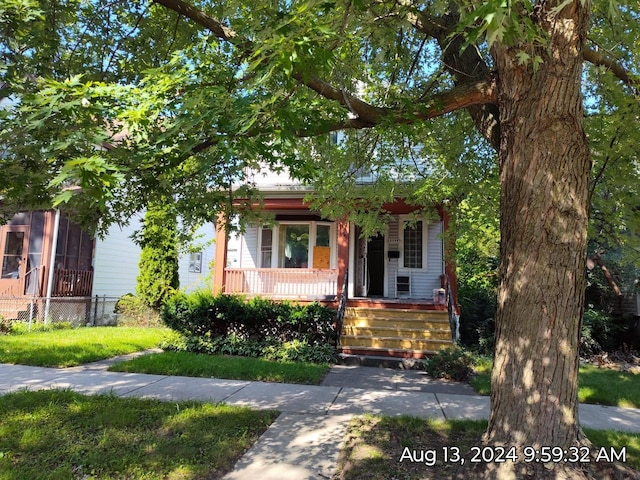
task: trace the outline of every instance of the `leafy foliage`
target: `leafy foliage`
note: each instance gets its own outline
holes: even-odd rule
[[[247,301],[242,296],[226,295],[221,294],[214,297],[208,292],[200,291],[190,294],[178,293],[165,302],[161,314],[166,325],[182,334],[208,339],[231,336],[238,338],[262,342],[268,339],[277,339],[281,342],[300,341],[313,345],[335,344],[335,312],[328,308],[315,303],[307,305],[298,305],[287,302],[276,302],[259,297],[255,297]]]
[[[425,369],[429,375],[435,378],[442,378],[459,381],[464,381],[468,379],[471,374],[475,360],[472,354],[467,350],[458,345],[454,345],[440,350],[425,362]]]
[[[154,203],[150,205],[145,217],[140,241],[142,248],[140,256],[136,290],[139,297],[149,307],[158,309],[169,296],[173,294],[179,286],[177,223],[176,215],[170,200],[162,204]]]
[[[318,364],[329,363],[334,363],[336,359],[336,352],[334,346],[329,344],[313,345],[304,340],[281,341],[277,338],[269,337],[261,341],[244,338],[231,334],[226,336],[213,338],[193,336],[180,336],[168,339],[160,345],[163,349],[171,351],[181,351],[211,355],[226,355],[265,359],[280,362],[305,362]]]
[[[124,295],[117,300],[113,313],[119,314],[118,321],[118,326],[137,327],[158,327],[163,325],[157,310],[151,308],[137,296],[129,293]]]

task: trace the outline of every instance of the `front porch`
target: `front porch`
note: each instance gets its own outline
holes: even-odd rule
[[[264,296],[275,299],[283,299],[313,301],[335,301],[338,294],[338,269],[267,268],[226,268],[225,275],[224,293],[237,294],[248,296]]]

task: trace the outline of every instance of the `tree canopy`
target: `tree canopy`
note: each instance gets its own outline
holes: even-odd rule
[[[425,194],[440,200],[466,194],[498,171],[490,148],[498,149],[499,125],[495,103],[495,74],[489,45],[498,41],[518,46],[518,61],[535,69],[543,61],[535,49],[544,48],[545,37],[532,20],[543,2],[518,2],[512,9],[501,2],[371,2],[314,0],[297,2],[203,2],[191,4],[178,0],[101,2],[10,0],[0,6],[2,127],[3,211],[64,202],[88,224],[122,221],[160,189],[179,197],[178,209],[189,218],[213,219],[218,211],[231,209],[230,187],[242,184],[247,167],[266,164],[290,168],[302,178],[318,180],[317,188],[324,196],[353,187],[354,171],[365,163],[383,185],[377,204],[400,192],[407,177],[418,181],[410,192],[423,203]],[[594,213],[612,230],[634,219],[633,187],[627,179],[638,174],[633,140],[633,126],[637,118],[637,9],[633,2],[600,1],[594,4],[585,57],[584,83],[589,133],[594,152]],[[364,130],[320,159],[318,141],[303,154],[304,138],[336,130]],[[400,157],[407,161],[400,175],[387,175]],[[74,195],[69,186],[82,186],[82,195]],[[235,196],[247,196],[249,191],[241,189]],[[450,112],[447,117],[423,121]]]
[[[234,198],[252,199],[252,171],[285,168],[316,186],[318,206],[331,216],[365,216],[395,196],[406,196],[419,203],[447,202],[451,210],[462,204],[461,213],[496,204],[499,190],[502,244],[495,361],[500,365],[492,380],[492,415],[486,441],[565,445],[585,441],[578,428],[576,399],[578,326],[582,312],[588,214],[592,214],[591,238],[637,251],[639,161],[634,136],[639,116],[640,8],[635,0],[487,0],[483,1],[341,0],[238,1],[178,0],[71,1],[3,0],[0,9],[0,98],[1,192],[3,211],[62,203],[88,225],[121,221],[159,195],[173,195],[178,213],[186,220],[211,220],[233,210]],[[355,192],[355,178],[364,171],[370,173],[377,186]],[[327,134],[346,131],[336,144]],[[330,198],[340,198],[341,210],[331,205]]]

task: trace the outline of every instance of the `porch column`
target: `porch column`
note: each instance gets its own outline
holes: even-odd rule
[[[448,276],[455,305],[455,310],[458,315],[460,313],[457,292],[457,278],[455,256],[455,241],[456,237],[455,232],[455,220],[453,222],[449,213],[441,203],[437,208],[440,217],[443,223],[443,239],[444,251],[445,273]]]
[[[338,264],[338,280],[337,291],[338,299],[342,294],[342,290],[349,263],[349,223],[347,219],[343,218],[337,222],[338,246],[337,244]]]
[[[223,215],[219,214],[215,227],[216,228],[215,249],[216,247],[213,274],[213,295],[224,292],[225,276],[225,269],[227,262],[227,235],[226,222]]]

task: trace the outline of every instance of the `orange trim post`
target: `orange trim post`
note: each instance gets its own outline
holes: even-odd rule
[[[213,274],[213,294],[224,293],[225,277],[225,269],[227,262],[227,249],[228,237],[225,218],[224,217],[221,213],[215,226],[216,230],[215,247],[216,249],[215,254]]]
[[[445,272],[449,279],[455,306],[455,310],[458,315],[460,311],[457,292],[457,279],[455,255],[455,232],[451,230],[453,222],[449,213],[441,203],[437,208],[440,217],[443,223],[444,236],[443,234],[444,248]]]
[[[349,263],[349,233],[350,235],[349,222],[344,218],[337,222],[338,246],[337,245],[338,263],[338,282],[337,289],[338,299],[342,294],[342,290]]]

